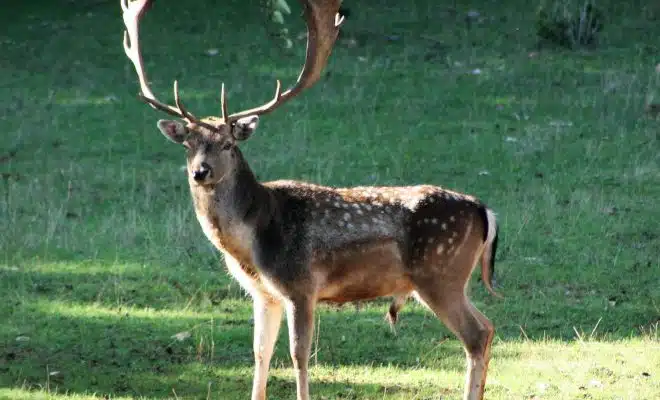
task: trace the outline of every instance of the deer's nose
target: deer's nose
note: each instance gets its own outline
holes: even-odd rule
[[[204,180],[208,177],[211,170],[210,166],[206,163],[202,162],[199,168],[193,172],[193,178],[194,180],[199,182]]]

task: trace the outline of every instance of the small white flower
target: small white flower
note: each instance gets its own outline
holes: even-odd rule
[[[477,11],[475,10],[471,10],[467,12],[467,17],[471,19],[475,19],[479,17],[480,15],[481,14]]]
[[[179,341],[183,341],[190,337],[191,337],[191,333],[188,331],[183,331],[171,336],[171,338],[172,338]]]

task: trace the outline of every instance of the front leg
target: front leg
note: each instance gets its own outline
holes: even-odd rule
[[[266,388],[269,371],[269,367],[275,343],[278,336],[283,310],[282,306],[280,302],[260,295],[256,295],[253,300],[254,306],[254,339],[253,346],[255,361],[255,367],[252,394],[251,400],[266,400]]]
[[[310,354],[313,331],[313,326],[314,302],[308,299],[296,299],[287,303],[287,317],[289,336],[290,351],[296,376],[297,390],[297,400],[309,400],[308,363]]]

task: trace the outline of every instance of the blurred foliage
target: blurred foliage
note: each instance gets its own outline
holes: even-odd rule
[[[537,35],[542,42],[553,44],[568,48],[595,45],[597,41],[597,34],[603,29],[604,21],[604,13],[596,7],[592,0],[586,0],[581,4],[571,0],[551,0],[542,2],[537,12],[537,20],[536,25]]]
[[[279,43],[286,49],[291,49],[293,46],[293,41],[290,35],[290,33],[285,20],[285,16],[291,15],[291,9],[286,0],[263,0],[262,5],[262,9],[268,16],[269,28],[273,37],[277,38]]]
[[[271,32],[271,36],[275,37],[282,46],[286,49],[291,49],[293,46],[293,40],[290,34],[286,19],[292,12],[291,8],[287,2],[287,0],[262,0],[262,11],[267,15],[269,32]],[[350,11],[348,8],[341,6],[338,12],[345,17],[349,17]]]

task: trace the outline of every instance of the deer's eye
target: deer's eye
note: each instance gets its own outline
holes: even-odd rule
[[[225,151],[230,149],[232,147],[232,143],[230,142],[226,142],[221,148],[221,150]]]

